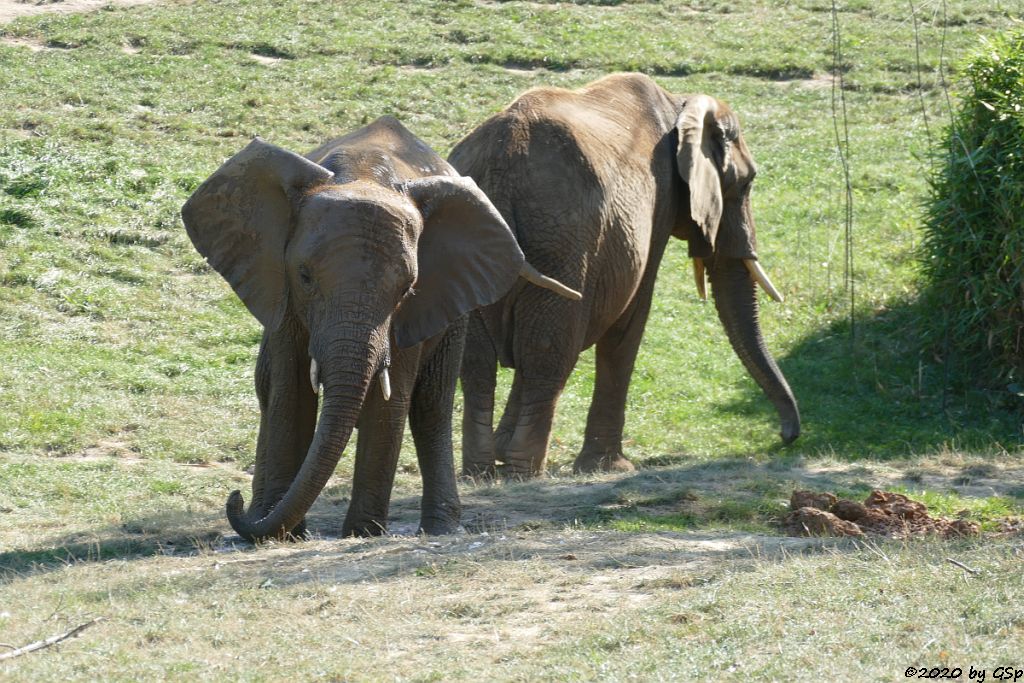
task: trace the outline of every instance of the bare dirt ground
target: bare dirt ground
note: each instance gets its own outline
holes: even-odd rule
[[[349,475],[337,474],[308,515],[312,539],[302,543],[270,543],[255,549],[232,533],[222,515],[224,495],[232,488],[248,489],[249,477],[231,463],[202,466],[145,459],[113,436],[67,457],[7,456],[8,465],[35,468],[29,494],[0,493],[0,557],[16,570],[10,583],[0,582],[0,600],[9,616],[5,642],[28,643],[59,630],[43,613],[60,613],[68,628],[102,615],[104,623],[65,648],[63,657],[22,658],[18,664],[48,680],[62,680],[64,668],[42,675],[46,666],[103,667],[96,653],[118,648],[122,662],[145,662],[157,641],[161,654],[156,669],[181,661],[206,662],[208,676],[239,670],[233,655],[242,646],[289,652],[296,636],[309,643],[309,671],[321,671],[315,653],[347,643],[397,679],[426,680],[423,672],[463,667],[442,680],[480,680],[475,668],[507,667],[493,680],[531,680],[515,672],[542,654],[557,661],[583,646],[599,654],[608,648],[643,659],[648,648],[662,657],[652,623],[688,637],[688,647],[700,647],[701,629],[761,614],[744,608],[766,600],[754,576],[793,581],[785,566],[824,567],[823,576],[846,582],[846,573],[829,569],[867,552],[882,559],[901,550],[897,544],[878,549],[871,538],[787,537],[761,525],[751,530],[710,522],[708,528],[623,530],[593,523],[632,515],[713,514],[719,501],[753,499],[784,511],[793,487],[843,491],[854,487],[921,486],[991,495],[1005,493],[1023,480],[1021,469],[958,455],[908,463],[784,462],[743,458],[703,462],[686,460],[627,474],[461,483],[466,532],[444,537],[415,536],[420,504],[419,474],[411,462],[400,468],[387,537],[363,539],[337,537],[350,496]],[[962,557],[973,573],[982,564],[952,543],[929,555],[928,575],[963,571],[948,557]],[[748,586],[740,611],[719,611],[717,592]],[[75,492],[87,485],[101,485],[114,493],[99,505]],[[376,680],[380,676],[348,672],[338,680]],[[255,628],[272,614],[281,632]],[[880,572],[903,565],[867,562]],[[132,675],[147,679],[151,672],[133,669]],[[283,674],[275,669],[264,672],[269,679]],[[53,547],[67,554],[54,560]]]
[[[640,582],[666,578],[687,571],[705,571],[724,562],[769,560],[835,546],[835,540],[768,536],[739,532],[668,532],[644,533],[561,530],[540,532],[499,532],[439,537],[394,536],[371,539],[340,539],[299,544],[285,544],[258,552],[238,539],[215,546],[216,557],[207,556],[207,565],[215,569],[232,565],[232,573],[258,583],[270,576],[276,585],[289,585],[317,580],[346,584],[387,580],[419,569],[419,574],[435,572],[454,563],[469,564],[512,561],[533,561],[560,568],[562,572],[577,575],[585,590],[592,591],[599,585],[613,591],[613,585],[635,586]]]
[[[92,11],[109,6],[129,6],[152,3],[157,0],[0,0],[0,24],[8,22],[23,16],[30,16],[42,14],[60,14]]]

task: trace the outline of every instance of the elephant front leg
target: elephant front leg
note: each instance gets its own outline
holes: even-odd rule
[[[373,381],[363,405],[359,421],[351,500],[341,532],[342,536],[376,536],[386,533],[391,495],[403,438],[405,421],[409,411],[410,399],[419,353],[416,348],[393,356],[390,374],[392,394],[389,400],[384,399],[378,378]]]
[[[596,347],[596,370],[595,385],[587,422],[584,444],[574,463],[574,473],[584,473],[603,471],[633,471],[636,467],[623,455],[622,444],[626,404],[629,385],[643,331],[643,320],[638,325],[633,315],[630,324],[623,330],[618,330],[614,327],[599,340]]]
[[[247,516],[256,519],[266,516],[285,494],[304,461],[315,430],[317,407],[317,395],[313,393],[308,376],[309,359],[305,348],[308,343],[300,331],[286,323],[274,333],[264,332],[256,364],[255,381],[261,416],[252,483],[252,497]],[[304,520],[291,531],[295,537],[305,536]]]
[[[497,358],[493,344],[478,313],[469,315],[468,329],[460,372],[464,397],[464,407],[462,428],[462,474],[466,476],[494,476],[496,459],[493,428],[494,407],[496,384]]]
[[[460,529],[461,506],[455,476],[452,435],[452,417],[460,360],[463,355],[464,323],[459,322],[451,327],[420,371],[414,391],[409,417],[423,483],[420,532],[433,535],[453,533]]]

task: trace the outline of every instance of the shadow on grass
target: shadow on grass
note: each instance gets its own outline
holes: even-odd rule
[[[0,553],[0,584],[11,584],[23,577],[48,573],[72,565],[144,560],[160,556],[187,562],[206,556],[207,569],[231,565],[232,579],[261,588],[268,578],[275,585],[320,581],[349,584],[439,573],[457,566],[473,572],[481,561],[531,559],[571,562],[572,570],[602,569],[611,566],[665,566],[729,558],[783,560],[787,553],[816,552],[823,548],[853,548],[839,541],[780,538],[779,523],[793,488],[827,489],[845,497],[861,498],[874,487],[921,485],[922,474],[862,465],[823,467],[794,458],[755,459],[736,457],[688,464],[649,467],[629,474],[585,479],[567,476],[526,481],[468,482],[461,486],[464,525],[470,533],[443,537],[416,537],[420,502],[419,492],[398,494],[392,504],[389,538],[339,540],[336,536],[347,510],[346,486],[322,494],[307,518],[314,543],[274,544],[278,550],[269,554],[230,535],[220,510],[132,518],[126,524],[78,531],[45,542],[45,547],[14,548]],[[1006,470],[994,466],[951,473],[924,483],[937,490],[954,490],[961,484],[985,495],[1017,496]]]
[[[796,459],[774,459],[762,462],[738,457],[683,465],[653,466],[649,459],[646,468],[625,476],[587,481],[571,478],[554,478],[525,482],[473,486],[463,492],[464,523],[468,531],[481,532],[576,528],[602,528],[628,530],[696,530],[725,529],[778,535],[780,523],[793,488],[828,490],[843,496],[863,497],[875,487],[918,481],[916,473],[903,478],[860,466],[831,469],[813,468]],[[395,517],[399,524],[415,517],[415,509],[404,505],[417,503],[412,499],[396,502]],[[629,522],[645,520],[649,524],[633,524]]]
[[[887,468],[883,472],[860,464],[826,469],[794,459],[755,461],[746,457],[647,469],[628,474],[582,480],[576,477],[554,477],[521,482],[505,481],[463,484],[464,525],[471,534],[421,538],[413,535],[419,518],[419,495],[399,495],[392,504],[390,530],[398,536],[295,546],[295,551],[284,555],[253,556],[254,561],[238,565],[250,585],[271,579],[280,586],[315,582],[350,584],[396,580],[412,575],[427,578],[447,573],[462,575],[494,571],[494,562],[536,560],[575,572],[657,567],[691,568],[725,562],[734,570],[744,561],[783,562],[796,555],[826,551],[849,552],[861,546],[848,539],[809,539],[780,536],[779,525],[794,487],[833,491],[842,497],[863,498],[875,487],[900,488],[921,482],[920,474]],[[328,534],[339,527],[346,507],[331,498],[317,503],[308,521],[313,534]],[[999,470],[992,468],[984,482],[977,478],[972,485],[1001,486]],[[949,490],[958,478],[954,474],[928,482],[941,490]]]
[[[791,447],[778,446],[773,453],[829,454],[848,461],[866,458],[886,459],[960,449],[988,454],[1021,448],[1024,400],[1008,391],[984,391],[962,380],[972,374],[952,357],[947,362],[921,350],[919,321],[922,313],[917,304],[911,303],[856,318],[853,336],[848,319],[818,330],[778,360],[797,397],[801,409],[803,425],[801,438]],[[725,409],[768,421],[778,419],[757,389],[750,391],[743,400]]]
[[[440,538],[442,544],[479,542],[480,538],[520,537],[515,553],[532,557],[529,547],[557,549],[558,541],[533,537],[528,531],[560,533],[572,529],[589,532],[646,530],[616,523],[643,514],[672,515],[685,508],[688,520],[654,525],[648,530],[698,532],[712,530],[710,534],[759,532],[772,534],[772,515],[763,502],[770,496],[786,497],[784,482],[764,478],[774,465],[735,459],[705,464],[643,470],[620,477],[583,480],[570,476],[519,482],[467,483],[462,485],[465,529],[475,535]],[[0,584],[10,584],[22,577],[48,573],[72,565],[143,560],[159,556],[189,558],[215,549],[218,555],[251,555],[258,566],[263,564],[258,550],[231,534],[220,511],[212,509],[201,514],[187,513],[135,517],[122,524],[70,531],[26,547],[0,551]],[[394,497],[388,529],[398,537],[343,542],[327,551],[342,564],[331,572],[339,582],[386,578],[435,561],[435,540],[415,536],[419,518],[420,497],[418,493]],[[314,540],[336,540],[347,510],[347,486],[325,490],[308,515],[308,525]],[[363,551],[388,555],[397,551],[409,556],[396,565],[390,558],[370,561],[360,555]],[[293,546],[301,559],[306,554],[301,544]],[[345,566],[349,558],[365,566]],[[309,557],[324,555],[321,545]],[[783,478],[788,470],[782,468],[774,479]],[[835,489],[834,481],[822,482]]]
[[[175,524],[166,515],[135,519],[128,525],[113,525],[93,530],[80,530],[54,539],[42,547],[14,548],[0,552],[0,585],[10,583],[22,576],[50,572],[70,565],[86,563],[100,563],[112,560],[134,560],[180,554],[193,554],[201,549],[211,547],[222,538],[221,532],[213,530],[216,518],[212,515],[202,515],[204,519],[199,523],[194,519],[176,526],[174,531],[164,530]],[[187,527],[189,531],[178,531],[182,527]]]

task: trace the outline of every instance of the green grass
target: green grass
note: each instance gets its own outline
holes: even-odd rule
[[[531,84],[579,85],[613,69],[647,70],[673,91],[709,91],[734,104],[761,169],[755,198],[762,257],[788,297],[786,305],[765,305],[765,331],[802,405],[806,432],[795,449],[850,458],[903,456],[950,447],[1019,449],[1022,435],[1012,410],[1021,399],[1008,393],[946,396],[942,366],[921,350],[913,315],[927,139],[921,99],[934,129],[945,119],[937,68],[943,29],[933,7],[920,16],[923,92],[918,96],[912,25],[902,4],[849,5],[843,14],[856,212],[858,335],[851,342],[841,282],[840,181],[829,111],[831,92],[819,80],[831,67],[829,6],[816,2],[770,9],[758,4],[623,3],[618,6],[386,2],[335,7],[323,4],[200,3],[187,9],[173,5],[16,21],[4,33],[62,49],[0,46],[4,72],[12,75],[0,98],[0,304],[5,365],[0,372],[0,447],[13,451],[71,453],[110,437],[150,458],[250,463],[257,417],[249,373],[260,330],[228,288],[208,271],[182,232],[176,210],[198,183],[254,133],[300,151],[385,113],[395,114],[442,153],[477,123]],[[627,427],[633,456],[752,454],[777,450],[773,413],[729,351],[713,311],[695,300],[682,244],[672,244],[662,269],[652,318],[632,386]],[[585,354],[560,406],[552,463],[563,467],[576,454],[592,385],[592,355]],[[950,3],[945,52],[952,57],[977,44],[977,34],[1009,25],[1007,4]],[[715,41],[702,39],[712,25]]]
[[[1019,539],[859,546],[777,539],[777,520],[792,488],[813,488],[861,498],[874,486],[905,491],[946,516],[965,509],[988,530],[1024,508],[1020,396],[1010,391],[949,391],[945,366],[922,348],[919,318],[921,228],[931,150],[948,115],[939,67],[941,49],[951,64],[1019,17],[1021,2],[949,0],[945,25],[937,3],[919,6],[920,74],[907,3],[855,0],[840,4],[855,210],[856,333],[852,336],[843,277],[841,179],[831,114],[831,3],[697,0],[653,2],[224,2],[162,4],[19,20],[0,27],[0,564],[0,643],[29,643],[101,614],[108,620],[58,649],[17,660],[2,671],[17,680],[92,677],[277,680],[285,675],[341,680],[724,678],[794,679],[816,670],[840,679],[899,678],[907,665],[1011,662],[1021,633]],[[737,110],[760,171],[753,198],[761,257],[787,302],[762,306],[765,334],[801,405],[805,432],[792,447],[779,446],[774,412],[732,354],[711,306],[698,302],[682,243],[669,246],[628,400],[626,451],[642,469],[627,477],[570,477],[593,387],[592,352],[584,354],[558,407],[548,480],[463,486],[469,537],[321,542],[234,552],[222,542],[224,494],[245,485],[259,426],[252,371],[261,330],[224,282],[195,254],[177,213],[190,191],[254,135],[301,152],[385,114],[394,114],[443,155],[472,128],[529,86],[578,86],[613,70],[644,70],[672,91],[714,93]],[[336,534],[350,493],[350,456],[310,515],[314,533]],[[395,496],[395,528],[414,530],[420,484],[410,439],[402,455]],[[977,579],[944,562],[951,555],[984,571]]]

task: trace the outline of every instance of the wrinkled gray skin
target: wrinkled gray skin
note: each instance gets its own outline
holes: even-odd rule
[[[673,95],[642,74],[615,74],[575,91],[544,87],[528,91],[461,141],[448,158],[456,170],[475,179],[509,223],[527,258],[536,267],[584,295],[577,303],[518,285],[496,304],[472,313],[461,374],[465,400],[463,431],[463,473],[486,476],[502,461],[511,475],[534,476],[544,469],[555,404],[581,351],[596,343],[596,378],[583,447],[574,464],[576,472],[634,469],[621,450],[627,390],[650,307],[657,270],[670,236],[689,241],[689,253],[706,264],[718,313],[734,351],[779,412],[783,442],[792,442],[800,433],[800,417],[792,391],[765,346],[760,329],[755,284],[742,260],[758,258],[749,195],[756,168],[741,134],[737,118],[724,103],[707,96]],[[509,399],[497,431],[493,430],[495,374],[498,363],[516,369]]]
[[[452,455],[451,412],[468,311],[495,301],[515,283],[524,258],[506,224],[472,181],[462,177],[394,118],[385,117],[354,133],[331,141],[303,157],[257,139],[218,169],[190,198],[181,211],[186,228],[197,249],[228,282],[265,329],[256,366],[256,386],[261,415],[251,501],[246,511],[239,491],[230,496],[226,509],[231,526],[247,540],[304,536],[304,516],[330,477],[355,426],[358,431],[353,489],[342,535],[376,535],[386,530],[389,501],[407,414],[423,479],[421,530],[432,535],[456,530],[460,512]],[[310,383],[311,358],[318,362],[323,399],[317,420],[318,398]],[[384,400],[380,372],[388,363],[392,396]]]

